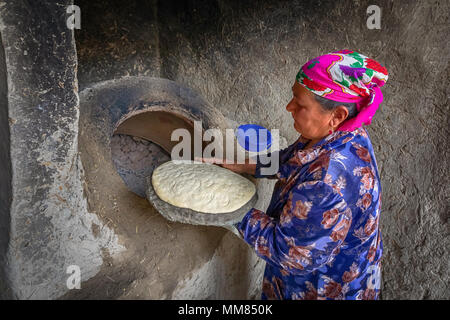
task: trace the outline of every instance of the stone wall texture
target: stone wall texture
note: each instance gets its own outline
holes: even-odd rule
[[[11,158],[5,153],[1,153],[0,263],[5,265],[0,274],[0,285],[9,288],[7,297],[26,298],[59,298],[64,292],[64,266],[72,260],[86,266],[86,259],[94,259],[88,278],[102,274],[107,260],[122,250],[113,224],[100,228],[104,234],[98,239],[92,236],[91,223],[102,226],[107,224],[83,205],[81,161],[77,161],[78,105],[78,90],[86,89],[98,82],[128,77],[145,76],[169,79],[194,90],[231,121],[238,123],[256,123],[271,129],[278,129],[290,144],[299,137],[292,125],[292,117],[285,109],[298,68],[314,56],[341,49],[352,49],[377,60],[389,70],[389,80],[383,88],[384,101],[368,129],[374,148],[380,173],[383,199],[381,221],[384,245],[382,299],[450,299],[449,253],[450,243],[449,113],[449,22],[450,3],[445,0],[381,0],[376,2],[364,0],[322,1],[318,0],[200,1],[82,1],[77,2],[81,9],[81,30],[65,30],[65,8],[71,1],[56,1],[41,8],[24,1],[0,1],[0,30],[3,47],[0,60],[0,138],[10,144],[2,144],[1,150],[11,149]],[[179,275],[178,285],[167,278],[142,277],[141,288],[152,286],[156,289],[149,294],[142,288],[140,298],[223,298],[234,297],[257,298],[261,267],[255,271],[250,270],[256,260],[230,233],[213,240],[216,249],[202,255],[202,263],[194,262],[188,274]],[[218,290],[223,284],[216,276],[229,276],[234,267],[222,268],[225,263],[233,265],[244,260],[247,270],[235,269],[246,275],[247,289]],[[373,4],[381,7],[381,30],[369,30],[366,24],[368,7]],[[74,210],[77,240],[71,239],[64,222]],[[210,239],[206,229],[198,228],[192,231],[202,239]],[[105,275],[120,278],[128,270],[119,268]],[[60,186],[67,189],[63,195],[51,196]],[[133,279],[128,277],[119,284],[133,287]],[[238,259],[223,247],[241,251]],[[88,247],[86,253],[74,252],[76,246]],[[175,225],[174,235],[189,227]],[[8,85],[7,91],[3,82],[6,76]],[[8,111],[9,122],[5,117],[5,107]],[[126,298],[118,293],[112,297]]]
[[[2,101],[2,123],[1,138],[9,141],[10,163],[2,161],[8,159],[7,153],[2,153],[1,174],[1,217],[0,258],[6,289],[0,291],[0,297],[23,299],[49,299],[58,297],[68,290],[66,285],[67,269],[70,265],[78,265],[85,273],[85,277],[91,277],[98,273],[103,262],[102,249],[112,253],[120,251],[120,246],[108,226],[103,227],[95,239],[91,230],[92,223],[103,226],[96,215],[87,211],[87,205],[82,186],[82,168],[78,152],[78,121],[79,113],[77,76],[77,59],[73,34],[66,26],[65,8],[70,1],[44,2],[33,6],[23,1],[0,2],[0,27],[4,51],[0,56],[5,58],[6,72],[1,74],[7,78],[7,104]],[[9,124],[9,140],[7,128],[3,126],[7,120]],[[3,121],[5,110],[9,118]],[[5,233],[9,237],[4,241]],[[2,140],[2,151],[5,147]]]

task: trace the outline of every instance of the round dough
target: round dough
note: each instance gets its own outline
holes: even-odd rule
[[[179,162],[169,161],[164,163],[155,169],[152,175],[152,184],[157,195],[163,200],[175,206],[186,208],[205,213],[223,213],[235,211],[241,207],[251,199],[256,191],[255,185],[251,181],[232,171],[221,167],[217,165],[193,161],[189,161]]]

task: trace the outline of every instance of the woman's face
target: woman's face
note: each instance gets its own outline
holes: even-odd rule
[[[315,140],[320,139],[328,134],[331,127],[331,121],[333,117],[333,112],[324,110],[320,104],[315,100],[312,92],[302,86],[297,82],[295,82],[292,88],[293,93],[293,97],[286,107],[287,111],[291,112],[294,119],[294,128],[304,137],[308,139]]]

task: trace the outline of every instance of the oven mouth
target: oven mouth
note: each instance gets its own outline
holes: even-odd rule
[[[141,197],[146,198],[147,179],[153,170],[163,163],[171,160],[171,154],[172,148],[180,141],[171,141],[171,135],[174,130],[182,128],[188,130],[192,138],[194,131],[193,122],[181,115],[177,113],[158,110],[150,111],[147,110],[128,116],[121,120],[114,131],[110,144],[111,150],[111,158],[118,173],[129,190]],[[193,139],[191,139],[191,150],[193,150]],[[193,154],[188,157],[193,161]]]
[[[211,156],[215,156],[213,150],[221,149],[223,155],[228,157],[225,140],[236,127],[235,123],[224,117],[222,113],[208,103],[196,92],[173,81],[167,79],[146,77],[128,77],[117,80],[110,80],[94,84],[80,92],[80,143],[83,162],[86,166],[88,203],[95,209],[95,203],[109,202],[113,200],[113,208],[116,204],[113,197],[109,197],[108,190],[125,190],[151,202],[148,197],[149,179],[154,169],[167,161],[181,158],[193,160],[197,152],[212,152]],[[154,208],[171,221],[181,221],[171,215],[179,208]],[[214,224],[214,217],[209,221],[197,221],[188,214],[182,222],[194,224]],[[206,134],[208,129],[220,130],[222,141],[214,141],[215,134]],[[238,143],[234,136],[234,148],[228,153],[233,153],[236,160]],[[172,132],[177,129],[186,129],[181,135],[176,134],[172,137]],[[200,150],[196,150],[199,136],[201,137]],[[122,187],[117,185],[118,181],[125,183]],[[100,195],[96,190],[100,188],[104,192]],[[130,201],[122,205],[130,206]],[[104,206],[100,205],[99,210],[103,210]],[[192,153],[186,156],[184,152]],[[106,185],[114,182],[116,185]],[[209,144],[214,143],[214,148]]]

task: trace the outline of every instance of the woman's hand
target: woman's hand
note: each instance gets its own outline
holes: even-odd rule
[[[195,161],[214,164],[230,170],[236,173],[246,173],[254,175],[255,174],[256,164],[252,164],[248,163],[248,159],[246,159],[246,164],[226,163],[223,159],[215,158],[209,158],[195,157],[194,160]]]

